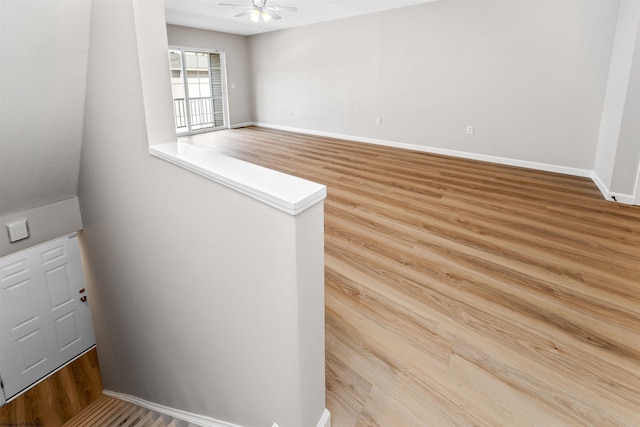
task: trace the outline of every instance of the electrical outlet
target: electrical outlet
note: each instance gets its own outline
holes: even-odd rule
[[[469,135],[475,134],[474,133],[474,126],[467,126],[466,129],[466,134]]]
[[[5,224],[9,235],[9,242],[11,243],[28,238],[30,236],[27,219],[24,219]]]

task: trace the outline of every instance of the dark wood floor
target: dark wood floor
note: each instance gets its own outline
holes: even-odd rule
[[[640,426],[640,208],[605,202],[590,179],[515,168],[396,149],[256,128],[246,128],[190,137],[186,140],[238,158],[328,185],[325,213],[327,403],[334,426],[413,426],[474,425],[497,426]]]
[[[93,349],[5,405],[0,408],[0,426],[5,427],[59,427],[79,413],[102,395],[102,384],[96,350]]]

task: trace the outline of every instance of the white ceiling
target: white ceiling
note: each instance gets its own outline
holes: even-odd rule
[[[272,6],[291,6],[299,8],[297,12],[285,11],[278,12],[283,18],[279,20],[272,20],[267,23],[261,21],[257,24],[251,22],[248,15],[237,18],[233,17],[251,6],[252,0],[165,0],[165,10],[167,23],[177,25],[243,35],[251,35],[338,19],[430,2],[436,0],[268,0],[267,5]],[[238,4],[238,7],[220,6],[220,3]]]

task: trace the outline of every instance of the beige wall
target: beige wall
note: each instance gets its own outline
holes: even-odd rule
[[[197,48],[223,50],[225,54],[229,100],[229,114],[231,126],[254,121],[251,96],[250,61],[248,43],[248,38],[243,36],[171,25],[167,25],[167,37],[170,45]]]
[[[105,389],[177,409],[249,427],[270,426],[276,421],[281,427],[315,425],[324,411],[323,247],[322,202],[294,217],[148,154],[148,144],[173,139],[168,89],[169,73],[158,73],[151,64],[167,61],[163,4],[161,0],[93,0],[84,140],[81,165],[79,198],[85,225],[81,237],[98,350]],[[113,66],[113,57],[118,57],[118,67]]]
[[[441,1],[374,14],[250,37],[256,116],[258,122],[289,127],[348,135],[554,165],[590,171],[593,166],[617,12],[617,1],[470,1]],[[465,134],[467,124],[475,126],[475,135]],[[375,125],[376,117],[382,117],[382,126]]]

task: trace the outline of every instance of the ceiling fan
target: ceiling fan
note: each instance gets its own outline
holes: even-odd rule
[[[252,4],[244,11],[234,16],[235,17],[240,17],[250,15],[251,22],[258,23],[261,17],[264,22],[270,21],[271,19],[278,20],[283,17],[279,15],[275,11],[288,11],[295,12],[299,9],[295,7],[285,6],[267,6],[267,0],[252,0]],[[221,3],[219,5],[224,6],[243,7],[236,4]]]

